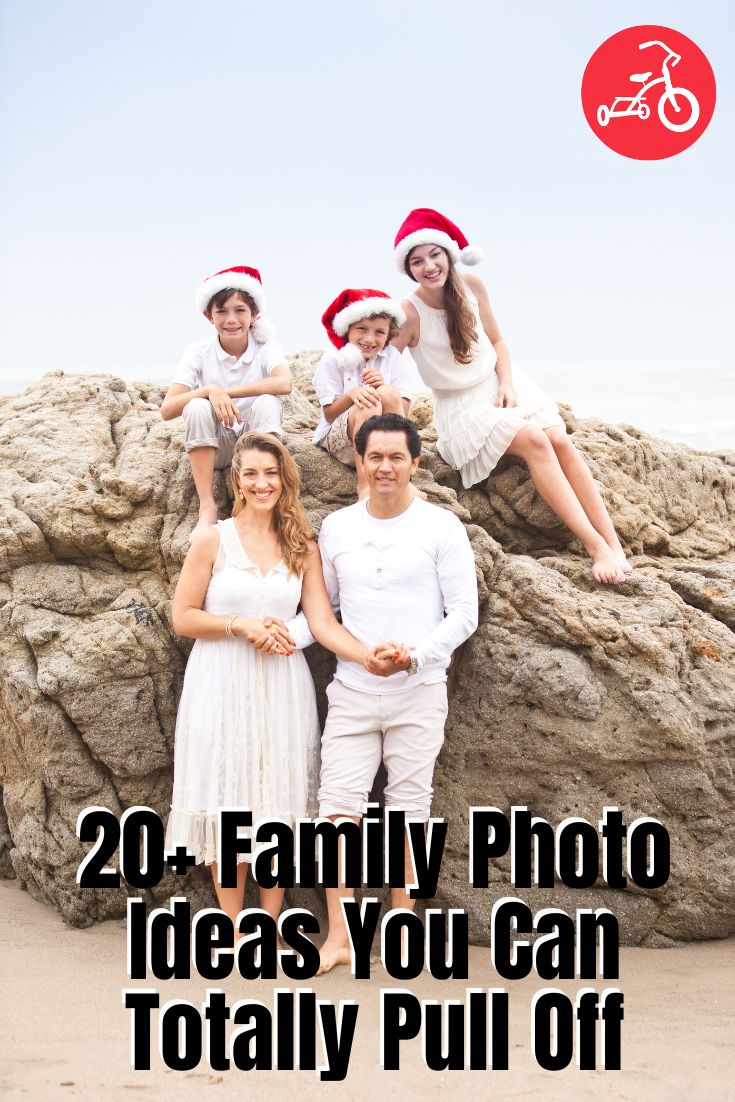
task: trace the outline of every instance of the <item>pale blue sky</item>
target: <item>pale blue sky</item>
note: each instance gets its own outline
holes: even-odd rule
[[[393,267],[392,238],[410,207],[428,205],[448,213],[487,254],[480,269],[513,355],[524,364],[732,364],[733,22],[726,3],[501,3],[376,0],[362,9],[339,3],[258,5],[230,0],[127,0],[126,4],[0,0],[0,294],[4,307],[0,351],[0,391],[52,368],[122,370],[128,375],[168,378],[185,345],[208,332],[193,308],[193,289],[202,277],[221,267],[247,262],[262,270],[270,311],[288,351],[324,345],[321,311],[342,286],[369,284],[401,297],[412,287]],[[642,22],[672,26],[695,40],[709,57],[718,82],[718,104],[710,127],[701,140],[680,156],[661,162],[628,161],[604,147],[588,128],[580,106],[580,78],[590,54],[613,32]]]

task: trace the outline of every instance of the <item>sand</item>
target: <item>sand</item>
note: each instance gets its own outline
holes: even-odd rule
[[[92,1099],[219,1100],[247,1097],[317,1099],[380,1100],[421,1098],[425,1102],[468,1091],[486,1099],[629,1099],[635,1102],[682,1099],[718,1102],[735,1099],[735,939],[698,943],[668,950],[622,949],[619,981],[542,983],[534,976],[509,984],[492,971],[487,950],[472,948],[470,981],[438,981],[425,974],[408,986],[390,978],[378,965],[369,981],[355,981],[345,968],[305,984],[231,978],[220,983],[230,1003],[251,996],[272,1008],[274,988],[312,987],[321,1000],[358,999],[358,1021],[346,1081],[322,1083],[314,1071],[212,1071],[205,1060],[194,1070],[184,1073],[165,1068],[154,1048],[151,1071],[134,1071],[130,1065],[130,1013],[122,1006],[123,987],[157,987],[162,1001],[176,997],[201,1003],[207,986],[204,980],[130,982],[126,975],[126,933],[119,922],[103,923],[86,930],[67,929],[56,914],[33,899],[13,882],[0,882],[2,997],[0,1095],[9,1099]],[[510,996],[510,1070],[432,1072],[424,1066],[419,1040],[403,1042],[400,1071],[386,1073],[379,1064],[379,1004],[381,987],[409,986],[420,999],[464,999],[466,988],[506,987]],[[534,1062],[530,1041],[530,1002],[535,989],[555,985],[573,995],[580,987],[621,987],[625,997],[625,1020],[622,1026],[622,1071],[581,1071],[573,1066],[557,1073],[544,1070]]]

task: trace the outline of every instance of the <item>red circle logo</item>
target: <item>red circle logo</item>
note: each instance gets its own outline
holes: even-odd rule
[[[625,29],[608,38],[592,55],[584,72],[581,91],[584,114],[592,130],[603,143],[618,154],[638,160],[658,160],[676,155],[695,143],[709,124],[715,106],[716,88],[713,70],[706,56],[692,40],[677,31],[667,27],[644,25]]]

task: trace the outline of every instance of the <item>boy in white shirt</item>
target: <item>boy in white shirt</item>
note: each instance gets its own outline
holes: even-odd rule
[[[321,419],[312,441],[346,464],[356,468],[358,500],[368,494],[368,485],[362,463],[356,459],[353,442],[361,425],[370,417],[390,412],[405,416],[409,410],[413,385],[412,375],[401,354],[390,343],[406,320],[400,305],[381,291],[363,288],[343,290],[324,312],[322,321],[337,352],[326,352],[318,366],[312,383],[322,408]]]
[[[196,290],[195,305],[214,326],[215,335],[190,345],[180,361],[174,379],[160,408],[164,421],[182,415],[185,423],[185,443],[199,500],[198,522],[189,537],[190,542],[217,521],[217,510],[213,495],[214,470],[229,466],[239,433],[246,429],[281,435],[281,397],[292,390],[292,377],[282,348],[273,338],[273,326],[259,315],[265,305],[261,277],[256,269],[243,266],[223,270],[204,280]]]

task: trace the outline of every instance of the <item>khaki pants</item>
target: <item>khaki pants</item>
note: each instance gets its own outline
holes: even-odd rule
[[[388,780],[384,795],[386,809],[391,806],[402,809],[414,819],[426,822],[430,817],[434,764],[443,743],[447,706],[447,683],[420,684],[398,693],[376,694],[354,690],[334,679],[328,688],[329,711],[322,739],[322,757],[319,801],[321,817],[341,815],[362,816],[381,760],[385,763]]]

